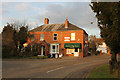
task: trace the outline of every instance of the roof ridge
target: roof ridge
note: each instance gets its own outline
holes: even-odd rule
[[[66,24],[64,23],[54,23],[52,24],[42,24],[45,25],[49,25],[60,24]]]

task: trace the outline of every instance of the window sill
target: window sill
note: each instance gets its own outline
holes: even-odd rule
[[[39,41],[43,41],[45,40],[41,40]]]
[[[59,41],[57,40],[52,40],[55,41]]]
[[[77,41],[75,40],[70,40],[73,41]]]

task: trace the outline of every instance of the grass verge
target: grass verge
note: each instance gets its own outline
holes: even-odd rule
[[[109,64],[105,64],[105,65],[100,66],[92,70],[89,74],[87,78],[118,78],[117,73],[117,71],[114,71],[113,74],[108,73],[110,72],[109,68]]]

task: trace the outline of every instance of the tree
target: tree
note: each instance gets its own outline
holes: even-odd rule
[[[3,57],[12,56],[14,55],[14,50],[15,46],[13,38],[12,40],[14,29],[13,31],[13,26],[8,23],[6,27],[5,25],[2,32],[2,49]]]
[[[112,52],[112,59],[115,63],[117,62],[116,58],[116,54],[119,53],[120,53],[120,37],[119,39],[120,35],[120,2],[92,2],[90,6],[91,6],[92,10],[96,13],[96,16],[98,20],[98,25],[101,31],[101,36],[105,41],[105,42]]]
[[[13,37],[14,43],[16,47],[15,46],[15,51],[17,54],[18,42],[19,40],[18,36],[19,36],[17,31],[16,31],[14,27]]]
[[[92,51],[90,52],[95,53],[96,49],[96,43],[93,35],[90,35],[88,40],[89,46],[89,51]]]
[[[23,26],[19,27],[19,30],[17,26],[17,30],[15,27],[17,25],[9,24],[8,22],[7,26],[4,26],[2,33],[2,49],[3,57],[6,57],[13,56],[17,55],[18,41],[20,44],[20,51],[23,46],[23,44],[27,42],[27,39],[29,35],[28,34],[28,26],[24,26],[26,27]]]
[[[19,34],[18,32],[18,37],[20,44],[20,50],[23,46],[23,44],[27,42],[28,36],[28,29],[27,28],[29,27],[25,26],[27,27],[22,26],[20,29]]]
[[[16,52],[19,44],[19,49],[21,52],[21,48],[22,48],[24,43],[26,43],[29,35],[28,34],[28,26],[24,26],[20,27],[19,31],[15,29],[14,28],[13,39],[16,46]]]

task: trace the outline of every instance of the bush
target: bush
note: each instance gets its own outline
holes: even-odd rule
[[[47,56],[43,56],[43,59],[47,59],[49,57]]]
[[[46,55],[48,56],[49,59],[51,56],[51,54]]]
[[[32,46],[31,48],[31,44],[27,44],[29,45],[25,48],[25,54],[26,52],[28,57],[29,55],[32,56],[36,56],[40,54],[39,49],[39,45],[37,44],[32,45]]]
[[[15,52],[13,48],[8,46],[2,46],[2,58],[6,58],[12,56],[16,55],[15,54],[14,52]]]

